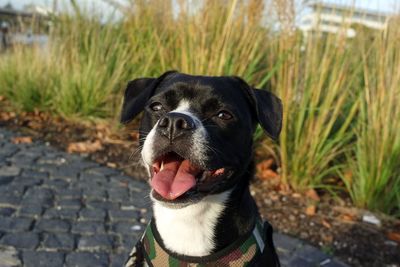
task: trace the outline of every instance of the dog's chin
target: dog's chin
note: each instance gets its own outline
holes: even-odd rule
[[[206,196],[219,193],[229,189],[226,186],[234,173],[233,169],[229,167],[218,167],[213,169],[199,166],[208,166],[205,164],[199,164],[187,159],[172,151],[157,157],[149,168],[151,177],[150,182],[152,189],[150,195],[152,200],[168,208],[177,209],[185,207],[199,202]]]
[[[197,203],[201,201],[206,195],[194,194],[186,193],[177,198],[173,200],[171,200],[164,198],[158,193],[153,188],[150,193],[150,197],[152,201],[158,203],[163,206],[172,209],[180,209]]]

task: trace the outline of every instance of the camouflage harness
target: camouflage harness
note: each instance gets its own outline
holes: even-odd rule
[[[227,247],[213,254],[202,257],[193,257],[178,255],[167,250],[163,244],[155,225],[154,220],[151,220],[146,229],[144,234],[131,253],[125,267],[136,266],[142,266],[137,263],[142,261],[151,267],[165,266],[172,267],[214,267],[255,266],[264,251],[265,246],[273,246],[269,249],[274,249],[272,241],[272,228],[266,221],[263,225],[260,219],[254,222],[254,227],[246,234]],[[273,263],[267,266],[275,266]]]

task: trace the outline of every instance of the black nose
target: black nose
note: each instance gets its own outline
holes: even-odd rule
[[[170,112],[164,116],[160,119],[158,124],[159,132],[164,136],[168,137],[171,141],[181,136],[183,136],[196,128],[195,122],[191,116],[181,113]]]

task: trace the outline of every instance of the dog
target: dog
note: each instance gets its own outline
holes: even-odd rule
[[[149,175],[151,188],[150,197],[153,203],[153,216],[143,235],[131,252],[125,266],[263,266],[274,267],[280,265],[272,240],[272,228],[268,222],[262,223],[258,210],[249,190],[249,182],[254,175],[253,136],[258,123],[272,139],[277,139],[281,130],[282,114],[281,100],[269,91],[252,88],[241,78],[234,76],[194,76],[173,71],[169,71],[157,78],[140,78],[129,82],[124,94],[121,116],[121,122],[125,124],[133,120],[140,112],[144,111],[140,124],[139,133],[142,160]]]

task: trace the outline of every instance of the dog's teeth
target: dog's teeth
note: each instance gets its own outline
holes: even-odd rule
[[[162,160],[161,164],[160,171],[162,171],[164,167],[164,162]]]

